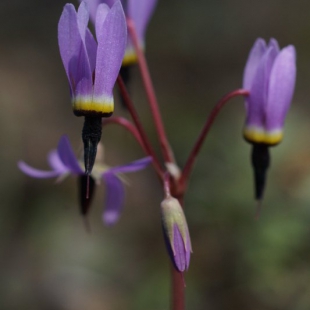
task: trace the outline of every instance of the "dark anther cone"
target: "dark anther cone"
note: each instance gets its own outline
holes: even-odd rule
[[[79,182],[79,193],[80,207],[80,211],[83,216],[87,215],[90,208],[95,189],[95,182],[93,178],[91,176],[87,175],[81,175],[78,180]]]
[[[95,162],[97,150],[97,146],[100,141],[102,132],[102,122],[101,117],[95,116],[97,117],[85,116],[84,126],[82,132],[82,137],[84,145],[84,155],[85,173],[89,175],[91,174],[92,169]]]
[[[130,92],[130,88],[129,86],[131,79],[131,66],[133,65],[125,65],[127,66],[122,66],[120,70],[120,75],[125,85],[127,90]],[[120,94],[121,102],[122,107],[126,109],[127,107],[125,102],[122,96]]]
[[[270,163],[269,146],[264,144],[253,144],[252,153],[252,165],[254,169],[255,192],[255,196],[256,200],[261,201],[263,197],[266,180],[267,172]]]

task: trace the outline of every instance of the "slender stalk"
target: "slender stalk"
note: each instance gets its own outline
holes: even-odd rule
[[[170,176],[168,172],[165,172],[164,177],[164,190],[166,198],[171,196],[170,191]]]
[[[148,150],[143,141],[139,132],[135,126],[129,121],[125,118],[121,117],[112,117],[105,119],[102,124],[102,126],[105,126],[109,124],[117,124],[123,127],[131,133],[144,151],[147,155],[152,156],[152,155]],[[153,157],[153,159],[152,163],[155,170],[160,177],[162,173],[161,169],[159,169],[159,164]]]
[[[225,104],[231,99],[237,96],[248,96],[249,92],[243,89],[239,89],[229,93],[219,100],[211,112],[194,146],[187,160],[182,173],[180,180],[179,180],[181,187],[185,187],[188,180],[190,174],[193,168],[194,163],[200,151],[204,141],[212,125],[218,114]]]
[[[171,298],[171,309],[174,310],[184,310],[185,308],[185,288],[183,276],[183,273],[178,272],[174,267],[173,265],[171,268],[172,292],[171,293],[172,300]]]
[[[174,162],[174,158],[169,142],[168,142],[160,112],[154,89],[145,57],[140,45],[139,42],[134,23],[130,18],[127,18],[127,24],[128,30],[133,42],[138,59],[138,63],[144,86],[152,114],[160,143],[161,148],[165,162]]]
[[[135,108],[131,100],[124,83],[122,79],[119,74],[117,81],[122,96],[135,125],[139,133],[144,145],[147,152],[153,159],[153,164],[160,178],[163,179],[164,175],[164,172],[160,163],[149,141]]]

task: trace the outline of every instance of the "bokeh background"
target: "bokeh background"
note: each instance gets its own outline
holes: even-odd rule
[[[249,160],[250,147],[241,137],[244,116],[243,99],[233,99],[217,119],[198,159],[185,200],[186,213],[191,233],[194,253],[186,279],[186,303],[189,310],[290,310],[308,310],[310,306],[310,109],[310,2],[306,0],[221,0],[160,0],[148,30],[147,43],[147,57],[168,134],[178,162],[182,166],[196,137],[213,105],[222,95],[241,86],[243,69],[250,49],[256,38],[277,38],[281,46],[295,44],[298,55],[298,79],[293,103],[286,122],[284,142],[272,149],[272,164],[269,174],[262,215],[259,221],[254,221],[254,209],[252,172]],[[163,310],[169,308],[170,267],[161,232],[159,205],[163,197],[161,186],[151,168],[132,175],[126,194],[126,206],[118,224],[111,228],[103,227],[101,219],[105,186],[98,187],[90,218],[92,233],[86,233],[78,208],[77,180],[72,177],[57,185],[53,180],[36,180],[23,175],[15,164],[21,159],[38,168],[47,169],[46,155],[50,149],[55,148],[61,135],[67,133],[76,151],[80,148],[80,136],[83,120],[72,115],[67,79],[59,55],[57,41],[57,25],[65,0],[0,0],[0,105],[1,172],[0,183],[1,198],[0,219],[0,309],[65,310]],[[143,153],[129,134],[120,128],[113,126],[104,129],[103,136],[107,164],[118,165],[142,157]],[[156,136],[138,72],[134,67],[131,89],[133,97],[149,136],[158,150]],[[116,114],[127,116],[116,97]]]

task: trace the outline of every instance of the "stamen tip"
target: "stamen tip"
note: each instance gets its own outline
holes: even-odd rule
[[[262,207],[262,200],[260,199],[258,200],[256,200],[256,207],[255,220],[259,220],[260,218],[261,211]]]

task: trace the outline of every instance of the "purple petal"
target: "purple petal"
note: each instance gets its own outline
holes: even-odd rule
[[[96,33],[98,43],[94,91],[94,101],[102,101],[101,97],[113,97],[112,91],[121,66],[122,60],[124,55],[127,35],[127,28],[124,13],[120,1],[116,1],[110,10],[101,28],[95,30],[100,31]]]
[[[67,172],[69,171],[67,167],[65,166],[61,160],[57,151],[55,149],[48,154],[48,162],[50,166],[53,170],[57,171],[62,174]]]
[[[132,162],[126,165],[120,166],[115,167],[108,170],[109,173],[128,173],[137,171],[143,169],[152,162],[152,158],[150,157],[145,157],[145,158],[138,160]]]
[[[178,270],[182,272],[188,269],[189,265],[190,254],[190,250],[189,247],[186,251],[184,244],[184,241],[177,225],[175,223],[174,225],[174,234],[173,238],[174,252],[174,258],[175,264]]]
[[[272,47],[276,50],[277,54],[280,52],[280,48],[278,43],[276,39],[272,38],[271,38],[269,42],[268,47]]]
[[[18,164],[19,169],[24,173],[29,176],[36,178],[51,178],[56,177],[61,175],[62,173],[58,171],[49,171],[39,170],[30,166],[24,162],[23,161],[19,161]]]
[[[87,26],[89,21],[89,14],[87,5],[83,0],[78,8],[77,17],[78,26],[82,40],[85,40]]]
[[[262,58],[257,68],[256,73],[253,79],[251,88],[250,89],[250,94],[246,101],[247,116],[246,125],[249,126],[254,126],[258,127],[263,128],[265,124],[266,109],[267,101],[268,85],[270,73],[275,57],[277,56],[276,51],[273,47],[269,47],[266,52]]]
[[[109,13],[110,9],[108,5],[104,3],[103,3],[98,6],[96,14],[96,20],[95,25],[96,33],[100,33],[100,32],[102,29],[103,23],[104,23],[108,13]]]
[[[90,93],[92,88],[91,77],[91,73],[88,59],[85,46],[82,39],[78,25],[77,14],[73,5],[71,4],[66,4],[63,10],[58,26],[58,40],[60,51],[61,56],[70,85],[72,95],[75,94],[76,87],[82,78],[85,78],[89,81],[88,86]]]
[[[282,50],[276,59],[272,68],[269,84],[268,100],[267,105],[267,115],[266,126],[267,130],[282,129],[287,111],[288,111],[293,95],[294,91],[296,76],[296,52],[294,46],[290,45]]]
[[[96,15],[98,6],[102,3],[104,2],[108,4],[110,8],[112,6],[111,1],[97,0],[84,0],[84,2],[86,2],[88,7],[90,18],[93,24],[95,25]],[[82,2],[82,0],[78,0],[81,2]]]
[[[74,174],[83,174],[83,171],[80,166],[75,156],[69,141],[68,137],[64,135],[65,136],[62,136],[58,144],[58,146],[57,150],[60,158],[64,165]]]
[[[95,69],[96,62],[97,48],[97,43],[94,38],[92,34],[88,28],[86,30],[86,34],[85,43],[89,59],[90,68],[92,73],[94,73]]]
[[[105,207],[103,213],[103,221],[106,225],[110,226],[116,223],[118,220],[123,206],[125,194],[123,185],[117,176],[112,173],[106,173],[102,175],[105,182],[106,187],[105,202]]]
[[[260,38],[258,38],[254,44],[254,45],[251,50],[245,67],[243,79],[243,88],[247,90],[250,90],[252,85],[253,79],[256,73],[259,64],[266,50],[266,44],[264,40]]]
[[[150,0],[146,1],[136,0],[128,0],[127,5],[126,15],[134,21],[134,22],[138,37],[142,43],[144,39],[146,28],[154,10],[157,3],[157,0]]]

